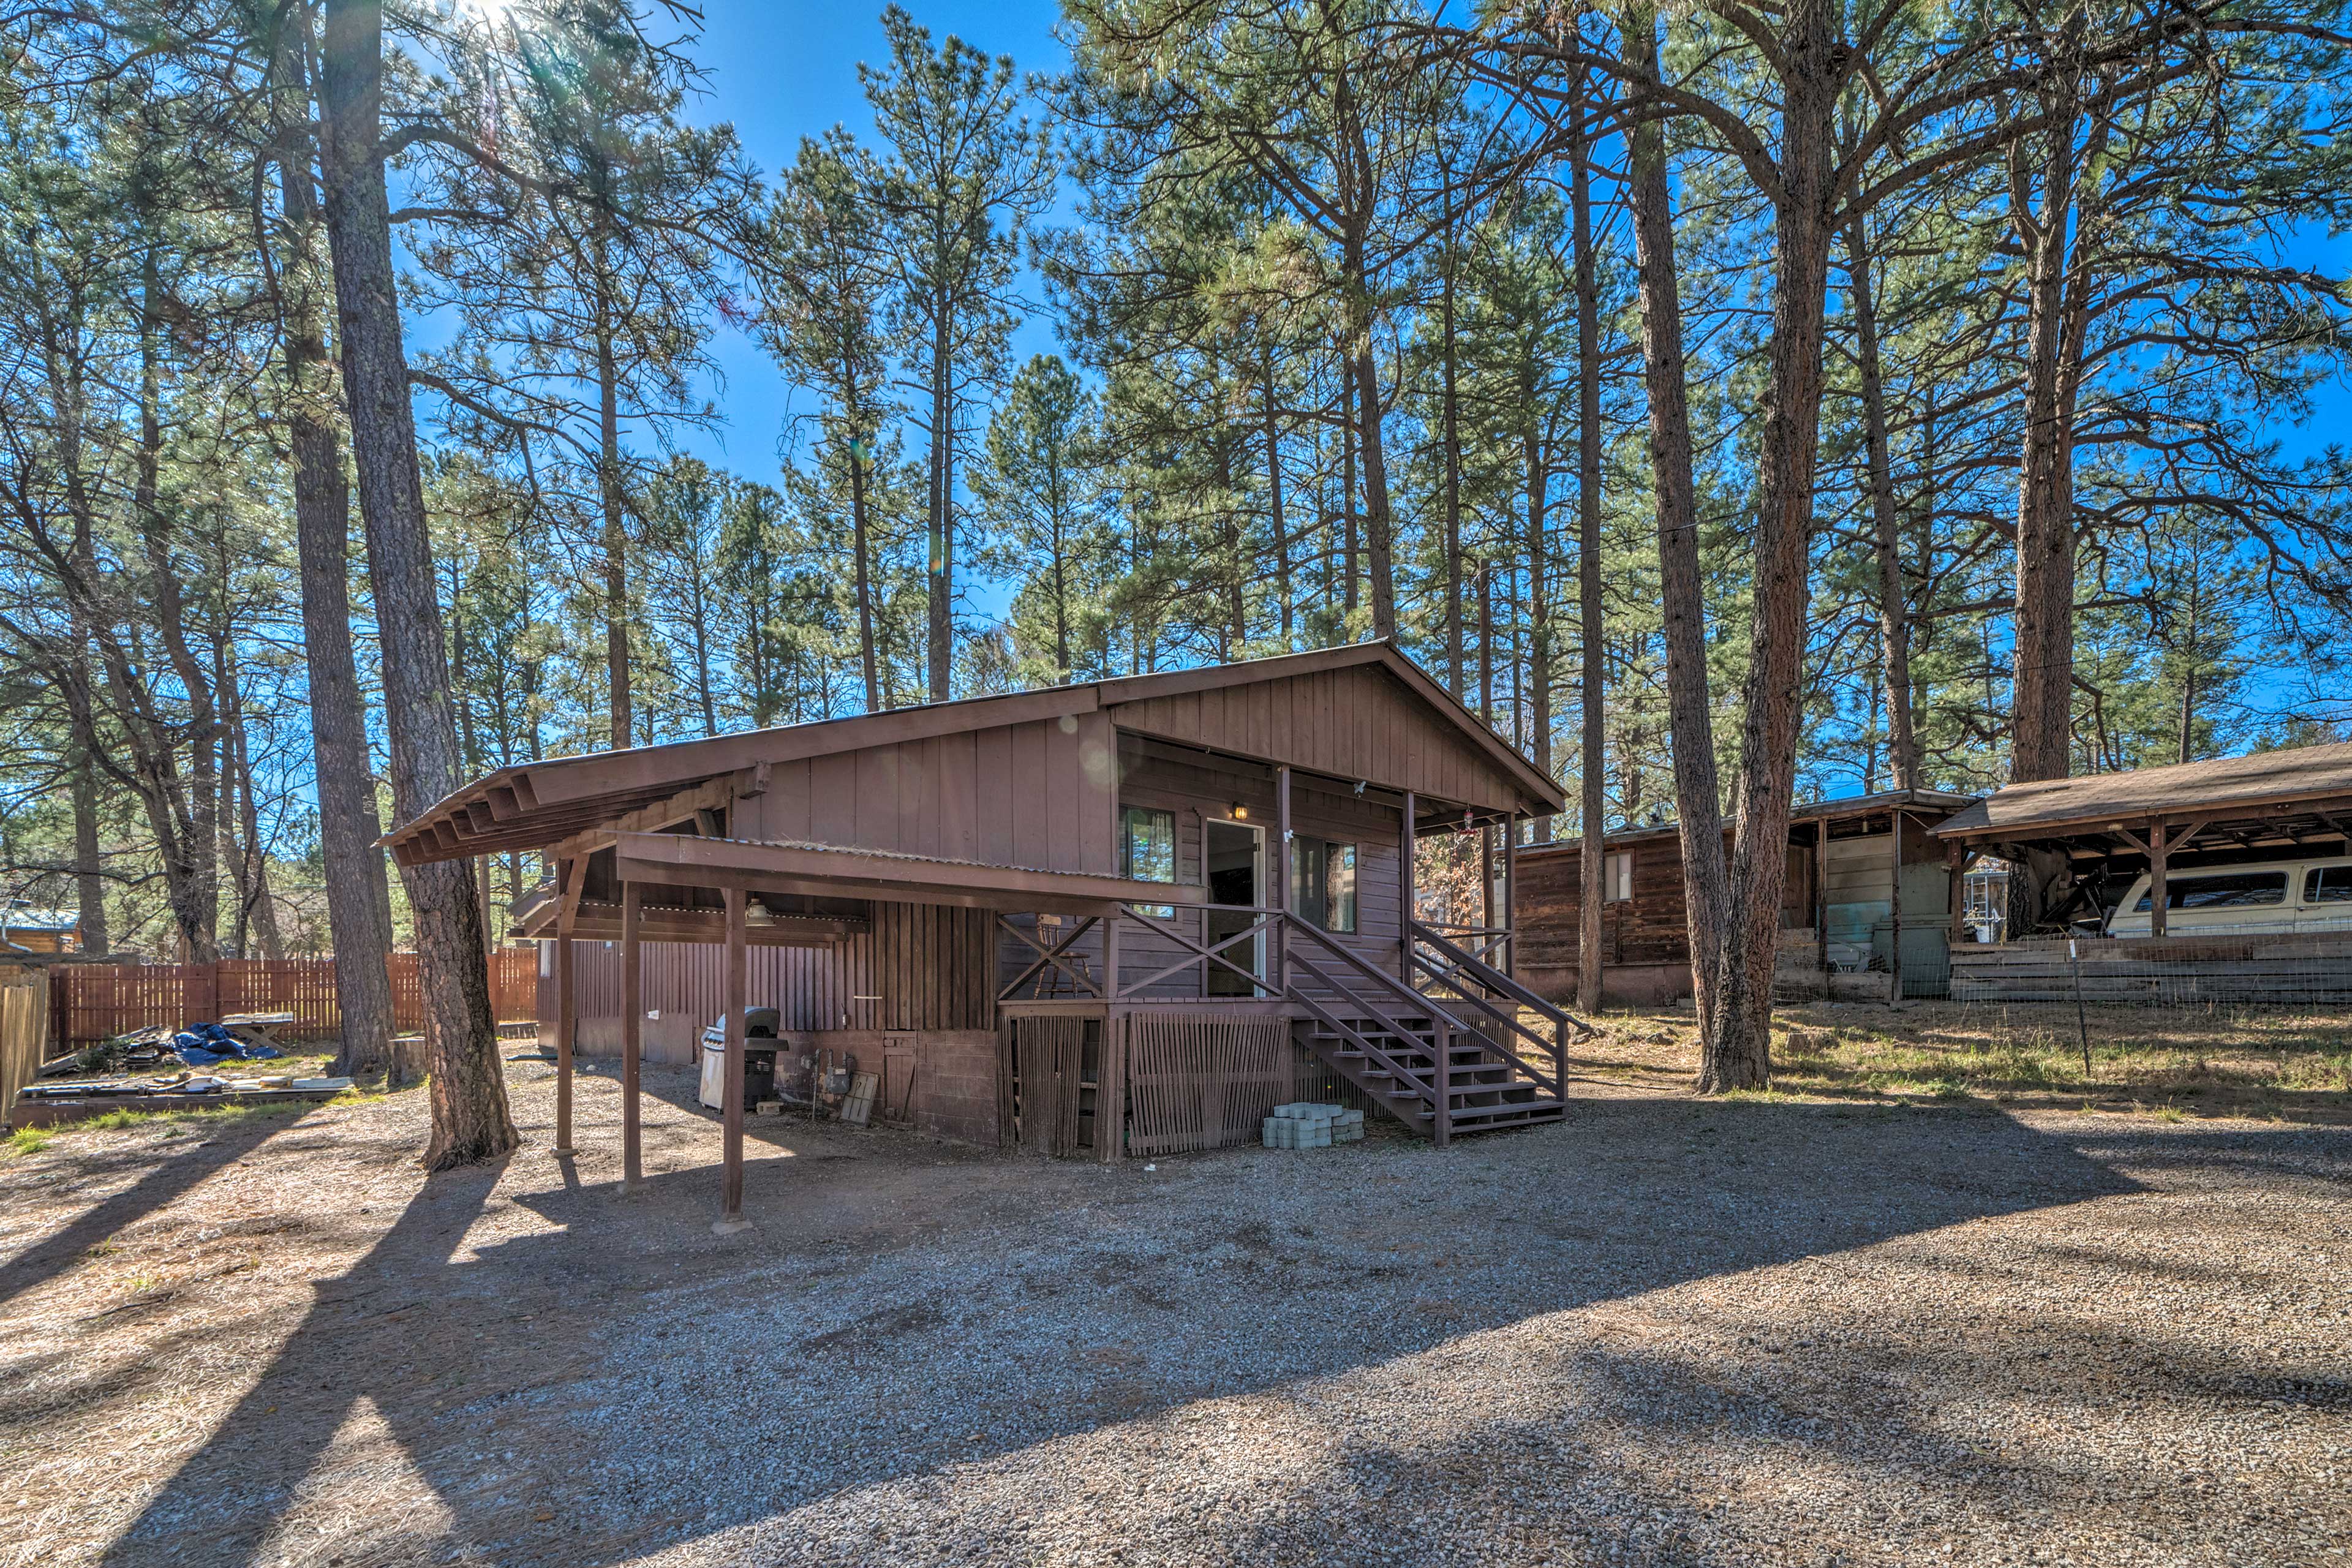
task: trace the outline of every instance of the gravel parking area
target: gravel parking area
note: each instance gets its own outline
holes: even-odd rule
[[[1693,1100],[1597,1088],[1563,1125],[1431,1149],[1394,1134],[1315,1152],[1242,1152],[1108,1168],[951,1148],[897,1133],[757,1122],[748,1235],[714,1237],[717,1127],[688,1109],[685,1075],[649,1069],[648,1188],[617,1195],[616,1087],[603,1074],[582,1085],[578,1159],[548,1152],[549,1068],[520,1059],[508,1069],[529,1147],[501,1168],[421,1177],[422,1095],[411,1093],[278,1119],[78,1133],[0,1164],[0,1564],[870,1563],[2352,1563],[2352,1132],[2326,1127],[2060,1111]]]

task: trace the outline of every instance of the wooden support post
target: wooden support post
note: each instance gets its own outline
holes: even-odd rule
[[[1450,1143],[1451,1121],[1451,1058],[1453,1037],[1450,1024],[1442,1016],[1433,1020],[1433,1036],[1434,1049],[1433,1078],[1434,1099],[1432,1130],[1433,1142],[1437,1148],[1446,1148]]]
[[[1413,933],[1414,912],[1417,793],[1408,790],[1403,793],[1401,845],[1401,889],[1400,975],[1407,986],[1414,985]]]
[[[1106,1002],[1116,1004],[1119,989],[1119,946],[1120,906],[1114,904],[1101,919],[1103,962],[1102,968],[1102,992]]]
[[[631,880],[623,887],[621,957],[622,966],[622,1101],[623,1192],[632,1191],[643,1184],[641,1149],[641,1073],[643,1007],[641,960],[642,884]]]
[[[1831,968],[1827,923],[1829,860],[1827,851],[1829,826],[1828,818],[1815,820],[1814,866],[1817,968],[1825,978]],[[1824,995],[1829,994],[1824,978]]]
[[[1284,919],[1276,924],[1274,992],[1278,996],[1287,995],[1289,987],[1289,919],[1295,912],[1293,882],[1292,770],[1286,764],[1276,769],[1276,895],[1272,902],[1284,912]]]
[[[1516,859],[1517,815],[1514,812],[1507,819],[1504,829],[1503,876],[1503,907],[1501,924],[1506,931],[1504,972],[1516,979],[1517,956],[1516,912]]]
[[[1112,1011],[1101,1023],[1095,1110],[1095,1136],[1097,1160],[1104,1164],[1115,1163],[1123,1157],[1129,1020],[1126,1016]]]
[[[1961,845],[1951,845],[1946,850],[1948,947],[1961,941],[1959,934],[1966,923],[1966,880],[1969,853]]]
[[[2150,936],[2157,938],[2166,937],[2168,895],[2167,881],[2168,849],[2166,826],[2160,818],[2151,821],[2148,837],[2150,863]]]
[[[1902,964],[1903,909],[1902,811],[1898,808],[1891,813],[1891,922],[1888,1000],[1890,1006],[1898,1005],[1903,996]]]
[[[725,935],[723,986],[724,1017],[722,1177],[722,1211],[713,1231],[725,1235],[750,1227],[742,1216],[745,1039],[748,955],[747,896],[741,889],[723,889]]]
[[[554,1153],[569,1156],[573,1151],[572,1136],[572,1092],[578,1005],[574,945],[568,922],[559,922],[555,939],[554,976],[558,995],[557,1019]],[[571,874],[578,875],[576,865]]]

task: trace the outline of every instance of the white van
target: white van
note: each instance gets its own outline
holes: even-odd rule
[[[2352,930],[2352,857],[2320,860],[2206,867],[2168,872],[2167,882],[2167,934],[2323,929]],[[2144,874],[2137,879],[2106,923],[2106,934],[2116,938],[2150,935],[2150,878]]]

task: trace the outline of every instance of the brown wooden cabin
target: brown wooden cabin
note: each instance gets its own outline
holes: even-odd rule
[[[584,939],[621,943],[623,1076],[633,1085],[645,1027],[642,952],[655,942],[719,946],[730,1064],[740,1064],[744,1005],[774,1005],[810,1047],[901,1054],[912,1083],[955,1086],[961,1126],[1053,1152],[1144,1153],[1254,1139],[1265,1110],[1307,1089],[1348,1094],[1435,1138],[1559,1118],[1566,1016],[1513,979],[1509,931],[1463,931],[1408,920],[1413,843],[1430,833],[1499,829],[1564,805],[1558,784],[1503,742],[1392,646],[1377,642],[1240,663],[990,697],[505,768],[467,786],[386,837],[402,863],[535,849],[555,874],[524,929],[551,940],[558,996],[559,1145],[570,1143],[568,1078],[577,1023],[572,948]],[[727,1211],[740,1203],[740,1067],[726,1073]],[[752,948],[804,949],[801,962],[761,965],[754,985]],[[624,1150],[635,1180],[635,1090],[625,1096]]]
[[[1895,974],[1915,996],[1932,990],[1941,971],[1952,871],[1931,829],[1975,798],[1937,791],[1911,790],[1800,804],[1791,816],[1780,920],[1783,940],[1775,984],[1786,994],[1885,996]],[[1603,1001],[1619,1005],[1663,1005],[1692,994],[1679,826],[1668,825],[1612,832],[1604,837]],[[1565,999],[1577,989],[1580,915],[1581,841],[1522,847],[1513,900],[1523,981],[1543,994]],[[1899,973],[1890,960],[1901,952]]]

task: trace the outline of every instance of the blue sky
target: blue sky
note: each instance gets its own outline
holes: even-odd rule
[[[706,91],[689,109],[698,122],[732,121],[751,161],[769,174],[791,161],[801,139],[841,123],[864,141],[873,139],[872,117],[857,79],[858,63],[887,59],[878,0],[777,5],[745,0],[706,0],[707,25],[696,52],[709,71]],[[792,389],[758,345],[722,325],[713,349],[723,378],[714,394],[727,418],[723,427],[682,436],[687,449],[747,478],[773,481],[779,467],[777,442],[794,409]],[[913,0],[908,8],[937,37],[951,33],[992,54],[1009,54],[1022,71],[1053,74],[1066,67],[1067,53],[1054,34],[1060,16],[1055,0]],[[2309,455],[2352,432],[2352,391],[2341,380],[2326,390],[2316,416],[2302,427],[2273,432],[2289,455]],[[2313,231],[2295,237],[2288,261],[2340,275],[2352,268],[2352,240]],[[1015,340],[1016,359],[1057,347],[1052,326],[1040,308],[1022,328]],[[1002,585],[967,580],[967,608],[989,618],[1003,614],[1007,594]],[[2257,650],[2252,650],[2258,702],[2292,680]]]
[[[839,5],[761,5],[743,0],[707,0],[705,36],[697,52],[709,72],[707,93],[692,107],[690,117],[700,123],[732,121],[751,159],[767,174],[792,162],[801,140],[841,123],[867,143],[874,141],[873,119],[856,76],[859,62],[887,62],[879,0],[848,0]],[[715,351],[726,381],[719,396],[729,427],[684,443],[698,455],[751,479],[774,479],[777,440],[793,409],[790,390],[763,350],[724,327]],[[1022,72],[1055,73],[1066,68],[1068,55],[1053,35],[1060,9],[1050,0],[1002,0],[997,4],[919,0],[907,7],[938,41],[950,33],[992,55],[1010,55]],[[1055,335],[1040,310],[1015,338],[1017,359],[1055,348]]]

